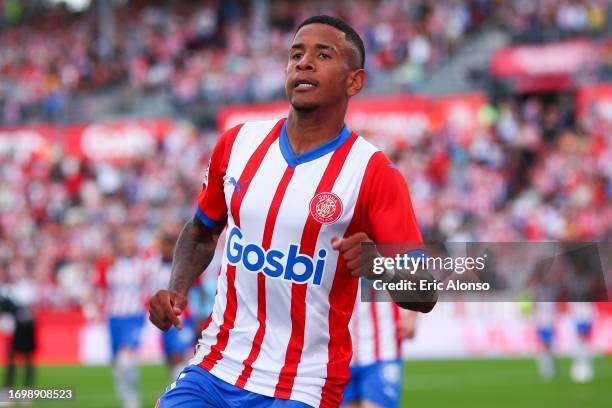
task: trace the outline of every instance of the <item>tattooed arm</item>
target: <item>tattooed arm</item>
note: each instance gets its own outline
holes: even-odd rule
[[[195,216],[184,225],[179,237],[174,252],[172,271],[168,290],[159,290],[152,298],[149,305],[150,319],[153,324],[163,330],[167,330],[173,325],[180,329],[183,327],[179,317],[187,303],[187,294],[196,279],[205,269],[213,258],[218,237],[224,227],[208,228]]]

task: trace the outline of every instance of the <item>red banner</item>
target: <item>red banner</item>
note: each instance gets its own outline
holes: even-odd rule
[[[50,125],[40,125],[36,126],[0,128],[0,156],[13,155],[19,159],[28,159],[33,155],[45,155],[49,153],[59,132],[57,127]]]
[[[478,125],[478,110],[487,101],[483,94],[466,94],[432,99],[417,95],[402,95],[383,97],[367,97],[357,98],[349,104],[346,120],[349,126],[363,136],[373,140],[382,148],[399,144],[413,145],[428,132],[438,130],[444,126],[469,138]],[[145,120],[69,125],[65,126],[43,125],[14,128],[0,128],[0,154],[15,154],[26,159],[35,154],[49,154],[55,146],[60,146],[68,155],[87,158],[91,160],[123,160],[150,156],[156,151],[158,142],[171,132],[175,122],[164,119]],[[247,121],[275,119],[286,116],[289,106],[287,102],[230,106],[220,110],[218,117],[218,127],[221,131]]]
[[[471,94],[465,94],[439,97],[430,102],[430,119],[433,131],[438,131],[445,127],[464,141],[468,142],[473,136],[479,125],[479,116],[481,108],[488,103],[486,95],[479,93],[473,93]]]
[[[516,91],[542,91],[565,90],[572,88],[575,84],[576,77],[594,74],[600,65],[601,59],[601,45],[587,40],[577,40],[552,44],[540,45],[529,45],[504,48],[496,52],[492,59],[491,70],[494,76],[513,79]]]
[[[32,154],[48,154],[54,146],[61,146],[68,155],[87,158],[93,160],[122,160],[149,156],[155,152],[158,141],[171,131],[174,122],[169,120],[156,119],[118,122],[71,125],[64,126],[46,125],[6,128],[0,128],[0,155],[11,153],[21,157],[29,158]]]
[[[412,358],[468,357],[488,355],[503,356],[527,355],[536,352],[538,346],[533,318],[523,315],[517,303],[443,303],[436,306],[428,319],[424,319],[420,324],[417,337],[404,346]],[[107,322],[87,322],[77,308],[66,310],[45,309],[36,313],[37,347],[35,358],[37,364],[108,364],[110,360],[110,343]],[[594,353],[612,354],[612,308],[609,303],[599,303],[594,317],[591,344]],[[557,351],[564,356],[575,348],[575,322],[567,308],[562,308],[555,316],[555,327],[558,333]],[[142,362],[161,362],[163,357],[159,338],[160,332],[147,321],[141,335],[140,358]],[[0,332],[0,363],[5,364],[6,351],[11,339],[11,333]]]
[[[429,116],[429,101],[421,96],[410,95],[408,96],[398,96],[354,99],[349,106],[346,119],[347,124],[354,130],[368,139],[375,140],[381,144],[393,143],[412,144],[422,137],[426,131],[431,130],[431,122]]]
[[[466,94],[430,99],[417,95],[401,95],[385,97],[365,97],[357,98],[350,103],[346,118],[349,127],[365,137],[374,140],[380,145],[397,144],[413,144],[427,132],[438,130],[443,126],[449,126],[454,130],[466,133],[472,133],[478,124],[478,111],[486,102],[486,96],[482,94]],[[285,102],[231,106],[220,110],[218,118],[218,127],[221,132],[238,124],[251,120],[278,119],[287,115],[289,105]]]
[[[73,125],[63,128],[63,134],[66,150],[69,155],[84,157],[94,160],[121,160],[133,158],[150,156],[157,148],[157,144],[171,128],[171,122],[164,120],[141,120],[137,121],[109,123],[98,123],[83,125]]]
[[[541,75],[572,74],[587,70],[591,70],[600,63],[600,46],[596,43],[589,41],[570,41],[561,43],[542,45],[529,45],[504,48],[496,52],[492,61],[492,71],[495,76],[508,77],[526,75]]]

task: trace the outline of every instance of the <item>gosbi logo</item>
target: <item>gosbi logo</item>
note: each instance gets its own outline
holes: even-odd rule
[[[243,242],[243,234],[239,228],[234,226],[228,234],[226,252],[228,263],[235,266],[241,265],[250,272],[258,273],[262,272],[268,277],[288,280],[295,283],[306,283],[310,281],[315,285],[320,285],[325,265],[326,250],[321,248],[318,252],[318,257],[316,261],[309,256],[298,253],[300,246],[295,244],[289,244],[286,251],[271,248],[266,251],[259,244]]]
[[[311,199],[309,207],[310,207],[310,213],[315,220],[322,224],[330,224],[336,222],[341,216],[343,209],[343,205],[341,200],[336,194],[329,192],[322,192],[317,194]]]

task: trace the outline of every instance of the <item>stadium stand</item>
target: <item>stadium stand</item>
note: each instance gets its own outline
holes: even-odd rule
[[[345,17],[362,33],[366,41],[370,96],[390,81],[395,91],[416,92],[440,65],[455,58],[476,31],[485,36],[491,26],[505,29],[516,43],[550,43],[578,37],[605,43],[610,30],[610,9],[607,0],[548,0],[535,7],[531,1],[447,0],[431,3],[416,0],[360,1],[312,1],[289,7],[287,1],[252,2],[174,1],[171,9],[137,0],[117,7],[112,13],[117,41],[100,44],[97,32],[101,10],[94,8],[76,14],[61,8],[52,9],[37,25],[27,24],[33,17],[25,13],[14,23],[4,19],[0,31],[0,267],[11,277],[29,275],[37,287],[38,305],[82,305],[91,290],[91,275],[98,257],[112,253],[111,239],[123,225],[137,228],[140,248],[149,248],[159,227],[180,224],[193,213],[194,201],[218,132],[210,126],[218,105],[276,100],[283,96],[286,45],[297,21],[320,11]],[[498,92],[479,108],[478,119],[469,138],[445,124],[411,141],[386,146],[386,150],[410,182],[415,211],[426,239],[501,241],[526,240],[610,240],[612,236],[612,124],[607,110],[582,109],[575,99],[576,85],[562,92],[534,93]],[[161,131],[146,154],[123,160],[98,160],[69,152],[64,146],[64,122],[100,120],[119,111],[139,118],[151,114],[194,119],[197,129],[179,121]],[[57,145],[40,149],[18,149],[7,139],[31,122],[44,121]]]

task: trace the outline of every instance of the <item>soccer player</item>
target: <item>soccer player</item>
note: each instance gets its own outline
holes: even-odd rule
[[[570,373],[570,377],[573,381],[581,383],[589,382],[593,380],[595,376],[593,359],[591,347],[591,342],[592,324],[594,312],[594,307],[592,303],[588,302],[575,302],[570,304],[570,312],[576,331],[577,343],[575,346]]]
[[[162,344],[166,362],[170,370],[170,375],[172,379],[176,379],[184,366],[187,355],[194,345],[196,339],[193,319],[188,311],[183,314],[183,328],[180,332],[176,327],[172,327],[168,330],[163,332],[162,337]],[[173,234],[167,231],[161,231],[157,238],[157,251],[147,262],[147,266],[148,272],[152,274],[151,282],[153,283],[153,287],[150,293],[154,293],[159,290],[168,286],[170,279],[174,245],[177,238],[177,233]]]
[[[554,321],[556,313],[556,302],[537,302],[534,307],[535,311],[534,315],[538,340],[540,348],[536,356],[536,360],[540,377],[545,380],[552,380],[557,374],[557,370],[553,347],[554,335]]]
[[[351,379],[344,391],[343,408],[395,408],[399,406],[402,387],[402,374],[403,370],[401,356],[403,339],[412,339],[415,334],[417,313],[401,309],[394,303],[383,301],[360,302],[358,297],[349,326],[353,345],[353,356],[350,367]]]
[[[572,364],[570,372],[570,377],[573,381],[581,383],[592,381],[594,377],[593,359],[590,341],[594,309],[592,304],[588,302],[570,302],[568,311],[576,332],[576,344],[572,353]],[[555,340],[554,322],[557,312],[557,304],[553,302],[540,302],[535,304],[535,314],[538,338],[541,348],[536,357],[539,373],[541,378],[549,381],[555,378],[557,374],[557,365],[553,347]]]
[[[337,407],[341,403],[343,390],[348,380],[352,346],[348,326],[357,293],[358,276],[373,277],[372,269],[361,265],[371,265],[378,253],[372,245],[362,250],[361,242],[421,242],[405,180],[384,154],[349,129],[344,120],[349,99],[360,92],[365,82],[363,41],[349,25],[328,15],[306,19],[298,29],[290,49],[286,73],[286,92],[291,104],[287,119],[246,123],[223,133],[214,150],[194,217],[184,226],[177,244],[169,289],[157,293],[150,301],[150,320],[161,329],[183,326],[178,317],[185,306],[187,291],[212,258],[217,234],[227,225],[222,267],[213,312],[205,324],[197,352],[188,366],[160,397],[159,408],[186,406],[213,407],[237,406],[262,407]],[[401,302],[402,307],[426,312],[434,308],[436,292],[419,292]],[[386,283],[418,278],[418,274],[409,276],[390,268],[380,276]],[[401,293],[393,293],[394,300],[401,301]]]
[[[33,308],[36,297],[36,289],[32,280],[26,276],[25,271],[18,270],[19,277],[13,282],[0,282],[0,312],[10,314],[14,322],[14,332],[9,347],[7,348],[6,367],[4,375],[4,390],[15,389],[16,381],[16,363],[17,357],[22,357],[24,365],[24,377],[23,388],[33,388],[35,376],[34,354],[36,350],[36,324],[34,319]]]
[[[95,286],[102,298],[108,320],[110,334],[114,376],[116,390],[125,408],[133,408],[140,407],[138,360],[137,352],[140,344],[140,337],[146,314],[147,286],[149,282],[146,260],[138,254],[136,233],[133,229],[127,228],[119,233],[114,259],[106,260],[100,260],[97,265]]]

